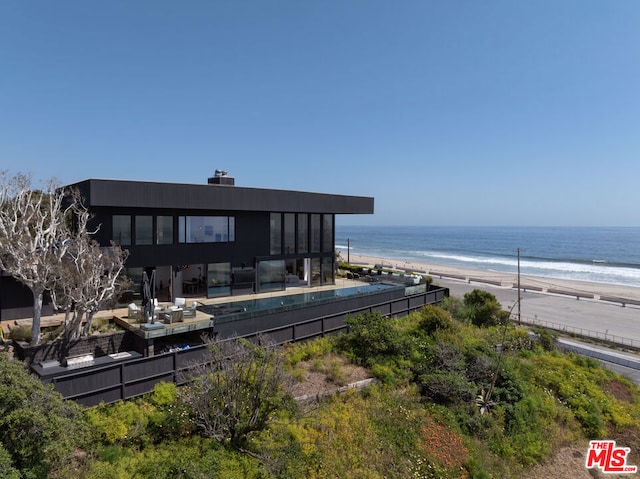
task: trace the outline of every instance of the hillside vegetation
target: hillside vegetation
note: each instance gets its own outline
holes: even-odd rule
[[[212,345],[211,363],[190,377],[189,385],[178,389],[171,384],[159,384],[148,397],[82,411],[74,406],[63,408],[56,398],[53,411],[35,408],[41,395],[57,396],[34,382],[24,394],[14,393],[12,410],[5,408],[0,420],[0,478],[45,477],[98,479],[125,478],[383,478],[521,478],[560,448],[592,438],[613,439],[632,450],[627,463],[640,465],[640,390],[628,380],[605,369],[594,360],[554,350],[551,335],[541,332],[536,335],[511,323],[490,294],[474,291],[461,300],[449,299],[440,307],[429,306],[402,319],[389,319],[373,313],[348,318],[349,334],[275,348],[264,339],[260,347],[242,340]],[[323,378],[322,392],[349,384],[354,367],[377,379],[374,385],[296,402],[293,398],[313,376],[316,383],[305,391],[315,395],[318,376]],[[9,368],[9,362],[2,358],[1,400],[17,384],[6,379],[25,373]],[[29,437],[38,444],[15,446],[16,424],[38,433]],[[68,434],[62,439],[51,435],[53,417],[62,414]],[[38,469],[31,472],[24,466],[34,459]],[[51,449],[53,456],[37,453]]]

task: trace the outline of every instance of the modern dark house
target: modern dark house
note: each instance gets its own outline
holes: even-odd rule
[[[225,172],[216,169],[215,175],[202,184],[186,184],[97,179],[89,179],[67,186],[79,190],[93,216],[92,221],[100,227],[95,239],[106,247],[113,242],[128,250],[127,275],[135,282],[132,291],[137,292],[144,272],[155,272],[156,296],[165,301],[191,294],[214,297],[282,290],[289,286],[334,284],[336,271],[334,241],[335,216],[341,214],[373,214],[374,198],[366,197],[241,187]],[[28,292],[11,278],[2,276],[0,286],[0,320],[25,317],[32,299]]]
[[[123,330],[70,343],[58,342],[32,349],[16,343],[16,355],[27,362],[44,383],[50,384],[65,397],[89,406],[132,398],[150,392],[160,380],[181,384],[185,371],[202,359],[207,350],[206,337],[224,340],[233,337],[255,338],[264,334],[277,344],[339,334],[347,330],[347,316],[375,312],[388,317],[399,317],[440,301],[449,294],[446,288],[432,288],[423,278],[420,282],[391,279],[391,272],[368,272],[368,281],[356,281],[347,288],[304,288],[304,286],[336,285],[335,216],[339,214],[373,214],[374,198],[291,191],[237,187],[227,174],[218,170],[205,185],[90,179],[67,186],[80,191],[99,231],[95,237],[101,245],[119,244],[130,253],[126,263],[127,275],[135,281],[131,293],[139,292],[144,272],[154,278],[157,298],[165,303],[187,296],[226,297],[230,299],[200,303],[193,317],[173,320],[173,313],[154,323],[153,316],[144,321],[114,315],[113,319]],[[3,286],[12,280],[14,291],[19,289],[14,279],[2,278],[1,301],[11,290]],[[283,291],[293,286],[303,288],[290,294],[250,295],[256,293]]]

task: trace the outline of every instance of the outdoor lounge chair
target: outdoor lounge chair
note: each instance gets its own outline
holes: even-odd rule
[[[183,312],[183,316],[186,317],[195,318],[196,316],[196,309],[198,305],[198,303],[194,301],[191,305],[190,307],[184,309]]]
[[[159,305],[159,303],[157,298],[154,298],[154,311],[157,315],[163,308]]]
[[[171,324],[177,322],[183,322],[183,309],[177,306],[170,306],[169,308],[159,313],[166,323]]]
[[[128,318],[131,320],[142,321],[143,317],[143,311],[141,307],[134,303],[132,303],[128,305]]]

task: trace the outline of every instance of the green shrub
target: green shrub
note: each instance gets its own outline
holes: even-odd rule
[[[376,363],[371,366],[371,372],[373,376],[384,384],[389,385],[396,385],[400,382],[399,379],[397,368],[386,364]]]
[[[106,325],[110,324],[110,318],[106,316],[100,316],[98,317],[94,317],[92,321],[91,327],[92,331],[99,330]]]
[[[21,477],[20,471],[17,470],[13,465],[13,461],[11,455],[4,447],[0,442],[0,479],[20,479]]]
[[[554,420],[556,408],[553,398],[548,396],[531,394],[524,398],[511,407],[505,409],[505,433],[501,440],[502,455],[514,457],[520,464],[529,465],[540,462],[552,449],[554,445],[550,439],[556,435],[556,424]]]
[[[376,357],[400,355],[406,352],[404,337],[395,326],[392,319],[383,316],[377,312],[369,312],[350,317],[346,317],[345,322],[349,328],[349,333],[339,336],[338,346],[341,350],[350,354],[354,361],[365,366],[370,366],[376,362]]]
[[[326,372],[325,364],[323,360],[319,358],[316,358],[311,365],[311,371],[325,374]]]
[[[499,370],[493,394],[493,400],[499,404],[506,405],[514,404],[523,399],[525,392],[525,384],[522,378],[513,367],[511,361],[503,361]]]
[[[84,476],[85,479],[126,479],[131,478],[180,479],[265,479],[265,474],[257,459],[220,447],[214,441],[193,437],[176,442],[170,441],[142,450],[130,449],[118,457],[118,453],[112,450],[90,464]]]
[[[631,404],[619,401],[603,390],[600,384],[607,384],[614,374],[600,366],[596,360],[576,355],[561,355],[557,353],[542,353],[531,358],[534,366],[531,372],[532,379],[538,385],[552,392],[564,406],[570,409],[588,436],[594,438],[606,435],[609,422],[614,428],[637,427],[640,420],[640,412]]]
[[[31,342],[32,337],[31,326],[29,325],[18,325],[11,328],[9,332],[9,338],[15,341]]]
[[[120,460],[127,455],[127,449],[121,447],[117,445],[110,445],[105,447],[99,451],[98,456],[101,460],[113,464],[117,463]]]
[[[362,266],[349,264],[350,263],[339,262],[338,266],[339,268],[340,269],[348,271],[354,273],[361,273],[363,269],[363,267]]]
[[[482,439],[487,439],[498,434],[499,427],[494,414],[461,414],[458,420],[461,428],[464,433],[471,436]]]
[[[42,342],[49,342],[53,341],[57,339],[63,334],[64,330],[64,325],[60,325],[60,326],[53,328],[48,328],[45,333],[45,331],[43,331],[42,338]]]
[[[493,353],[489,353],[481,349],[472,347],[470,348],[466,348],[463,352],[465,374],[468,380],[476,384],[489,386],[496,367],[497,359]]]
[[[334,350],[334,338],[328,337],[320,337],[312,340],[286,344],[284,351],[287,363],[292,366],[300,362],[320,357]]]
[[[342,362],[335,360],[330,361],[328,370],[326,373],[328,381],[339,386],[343,386],[347,384],[347,378],[342,365]]]
[[[264,339],[260,341],[264,346],[257,345],[246,339],[241,338],[236,340],[216,342],[209,345],[208,353],[199,367],[192,370],[192,380],[186,385],[180,388],[180,401],[195,419],[200,434],[240,449],[245,449],[252,435],[269,428],[270,424],[280,412],[296,409],[288,385],[293,383],[289,370],[285,366],[285,358],[280,348]]]
[[[440,302],[439,307],[449,312],[454,319],[461,320],[465,319],[463,314],[464,310],[462,300],[454,295],[446,297]]]
[[[160,382],[154,386],[154,388],[148,399],[152,404],[158,407],[166,407],[172,405],[176,400],[178,396],[178,392],[177,387],[174,383]]]
[[[141,399],[137,400],[122,401],[108,405],[102,405],[88,410],[86,414],[89,422],[106,445],[117,444],[125,446],[141,445],[150,441],[147,428],[156,409],[150,402]]]
[[[535,331],[538,337],[537,343],[543,350],[548,351],[552,351],[556,349],[556,334],[547,329],[538,329]]]
[[[426,305],[420,312],[421,319],[420,324],[420,328],[428,334],[432,335],[436,332],[442,330],[447,330],[451,328],[453,324],[452,316],[449,312],[439,307],[431,305]]]
[[[520,327],[508,327],[506,336],[502,345],[505,351],[513,351],[528,350],[533,348],[533,341],[527,329]]]
[[[466,377],[462,372],[448,371],[437,371],[430,373],[421,375],[419,379],[422,394],[429,399],[439,404],[446,405],[451,405],[463,403],[471,403],[475,397],[477,390],[476,386],[468,381]]]
[[[477,289],[476,289],[464,295],[463,305],[464,307],[464,314],[469,321],[473,324],[480,327],[486,327],[502,323],[505,318],[500,305],[495,296],[488,292]]]
[[[87,446],[89,438],[87,428],[79,405],[72,401],[65,401],[60,394],[50,387],[46,387],[37,379],[29,374],[21,363],[9,360],[5,354],[0,354],[0,443],[11,457],[13,466],[21,472],[24,478],[49,477],[50,473],[66,463],[74,463],[74,451],[81,446]]]
[[[295,367],[295,368],[291,370],[291,374],[294,380],[299,383],[303,381],[305,377],[305,373],[306,373],[305,369],[301,367]]]

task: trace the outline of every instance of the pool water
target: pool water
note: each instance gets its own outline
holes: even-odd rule
[[[198,307],[198,310],[216,317],[241,314],[246,313],[253,313],[259,311],[272,310],[307,304],[311,302],[329,302],[337,300],[341,300],[356,295],[366,295],[403,287],[396,284],[380,283],[364,284],[360,286],[330,290],[321,291],[254,299],[220,304],[205,305]]]

